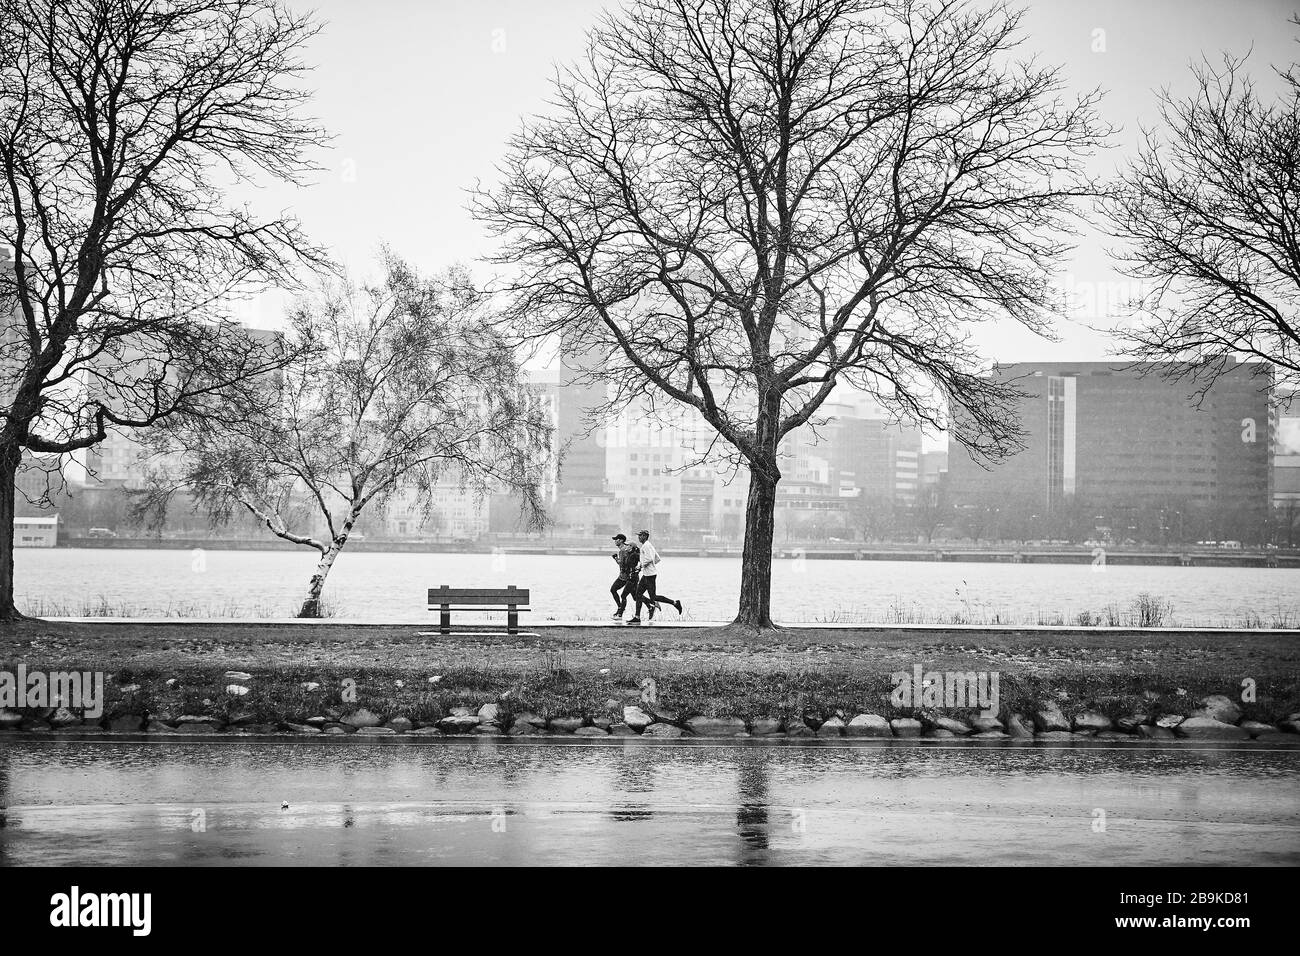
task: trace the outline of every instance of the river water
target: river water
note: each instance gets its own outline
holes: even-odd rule
[[[773,571],[773,616],[785,622],[982,623],[1074,623],[1078,613],[1116,607],[1123,615],[1140,593],[1151,594],[1172,606],[1171,624],[1239,627],[1248,616],[1258,615],[1264,624],[1295,626],[1300,619],[1300,569],[1116,566],[776,559]],[[16,591],[20,607],[47,616],[101,614],[198,617],[286,617],[295,612],[314,566],[313,552],[98,549],[22,549],[17,554]],[[327,582],[326,599],[340,619],[391,622],[427,621],[426,592],[430,586],[499,587],[511,584],[530,589],[534,620],[605,620],[614,607],[607,591],[615,573],[609,555],[416,554],[344,551]],[[711,621],[730,619],[737,605],[741,564],[734,558],[669,557],[663,561],[658,590],[684,600],[688,619]]]
[[[0,865],[179,865],[702,864],[1295,865],[1300,862],[1300,750],[1251,745],[998,746],[833,741],[730,744],[681,741],[352,740],[163,742],[0,740]]]

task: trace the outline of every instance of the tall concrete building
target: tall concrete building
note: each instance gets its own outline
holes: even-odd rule
[[[587,380],[587,375],[598,363],[593,353],[568,351],[562,346],[555,402],[556,416],[555,421],[558,446],[563,452],[558,481],[560,495],[572,494],[585,495],[602,494],[605,490],[606,466],[606,451],[601,441],[602,427],[593,427],[590,412],[606,401],[605,385],[599,380]]]
[[[1015,384],[1024,394],[1019,411],[1027,445],[1023,451],[985,470],[956,441],[950,446],[949,483],[952,500],[959,507],[999,501],[1044,515],[1073,502],[1085,502],[1102,513],[1162,504],[1185,505],[1216,515],[1219,523],[1247,524],[1264,515],[1272,493],[1270,396],[1271,374],[1264,363],[1238,363],[1195,399],[1196,381],[1161,376],[1162,366],[1093,362],[1089,363],[1022,363],[998,367],[999,380]]]

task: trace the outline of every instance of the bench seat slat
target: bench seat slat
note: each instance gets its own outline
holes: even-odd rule
[[[491,613],[507,613],[507,608],[503,606],[501,607],[474,605],[465,606],[451,605],[446,606],[442,605],[430,605],[427,610],[434,611],[441,611],[445,606],[448,611]],[[524,606],[514,606],[515,612],[531,612],[531,608]]]

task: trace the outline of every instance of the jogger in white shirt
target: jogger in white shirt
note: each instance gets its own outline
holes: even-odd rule
[[[649,543],[649,531],[642,530],[637,533],[640,544],[640,558],[639,562],[640,580],[636,594],[636,606],[633,617],[627,624],[641,624],[640,611],[643,603],[649,607],[649,620],[653,620],[658,603],[672,605],[680,615],[682,611],[682,602],[656,593],[657,571],[662,559],[653,545]]]

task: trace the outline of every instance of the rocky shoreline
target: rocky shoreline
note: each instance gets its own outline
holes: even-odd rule
[[[625,691],[623,699],[609,697],[598,713],[546,715],[515,709],[508,703],[485,703],[478,707],[459,705],[417,718],[399,713],[382,714],[362,705],[325,704],[317,713],[268,716],[265,708],[241,707],[238,699],[248,694],[253,675],[228,671],[227,701],[201,713],[178,713],[164,709],[131,710],[130,703],[138,685],[117,687],[119,703],[104,717],[88,717],[70,707],[0,709],[0,731],[24,733],[186,735],[227,734],[372,737],[515,736],[772,739],[821,738],[1005,741],[1142,741],[1261,741],[1300,745],[1300,712],[1291,713],[1277,724],[1243,718],[1240,706],[1222,693],[1203,697],[1185,714],[1153,713],[1156,695],[1131,701],[1126,714],[1114,718],[1089,707],[1067,715],[1056,700],[1047,700],[993,717],[972,711],[953,713],[918,708],[909,715],[888,718],[876,713],[809,713],[753,716],[689,714],[636,697],[641,691]],[[311,682],[300,685],[308,695],[321,689]]]

